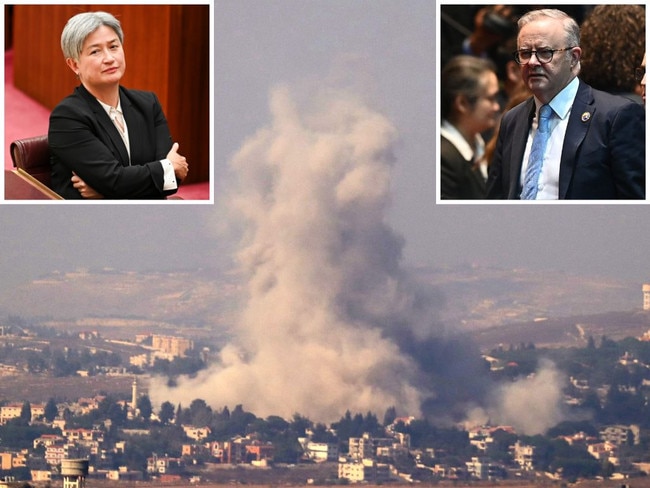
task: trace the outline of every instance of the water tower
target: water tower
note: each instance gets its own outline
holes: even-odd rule
[[[63,459],[61,463],[61,473],[63,477],[63,488],[85,488],[85,480],[88,474],[89,468],[89,461],[86,459]]]

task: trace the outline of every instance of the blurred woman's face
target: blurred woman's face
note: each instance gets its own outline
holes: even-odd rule
[[[481,93],[474,106],[472,111],[468,114],[474,125],[474,130],[478,133],[495,127],[500,113],[500,106],[497,100],[499,89],[498,79],[495,73],[491,71],[486,71],[481,76],[478,83],[481,87]]]
[[[95,89],[100,90],[118,84],[124,73],[126,66],[124,53],[122,45],[116,32],[108,26],[101,26],[89,35],[84,42],[82,50],[78,60],[68,59],[68,64],[78,75],[85,87],[91,91]]]

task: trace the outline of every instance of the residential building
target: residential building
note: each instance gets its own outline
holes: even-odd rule
[[[20,467],[26,467],[26,455],[24,452],[20,453],[12,452],[0,452],[0,470],[5,471]]]
[[[484,458],[472,457],[470,461],[465,462],[468,475],[479,480],[492,480],[502,478],[504,477],[504,471],[503,467]]]
[[[79,458],[81,454],[80,448],[72,444],[54,444],[46,447],[45,456],[45,461],[50,465],[54,466],[60,464],[65,459],[70,459]]]
[[[210,456],[221,462],[224,462],[226,449],[225,446],[226,442],[221,442],[213,441],[204,444],[204,445],[208,452],[209,456]]]
[[[167,456],[159,456],[155,455],[147,459],[147,473],[152,474],[164,474],[175,473],[181,470],[184,464],[181,458],[175,458]]]
[[[270,443],[263,443],[258,441],[254,441],[253,443],[245,446],[246,454],[246,458],[247,462],[256,463],[267,462],[273,459],[274,453],[274,446]]]
[[[150,357],[148,353],[142,353],[142,354],[131,356],[129,359],[129,363],[134,366],[136,366],[142,368],[146,366],[150,365]]]
[[[306,458],[316,462],[336,461],[339,456],[339,452],[338,445],[334,443],[320,443],[309,441],[302,439],[306,442],[300,444],[303,446],[304,454]]]
[[[19,418],[21,414],[23,406],[23,403],[10,403],[7,405],[0,407],[0,424],[3,425],[8,421],[12,419]],[[33,421],[44,416],[45,412],[45,404],[30,404],[30,421]]]
[[[395,442],[393,438],[374,438],[368,433],[364,433],[362,437],[358,438],[349,438],[349,443],[348,454],[353,460],[374,459],[377,455],[378,449],[386,447],[392,447]]]
[[[48,470],[30,470],[30,473],[32,481],[37,482],[50,482],[52,479],[52,472]]]
[[[346,479],[350,482],[355,483],[361,482],[372,483],[380,483],[390,481],[390,470],[389,465],[377,463],[376,461],[370,459],[356,460],[347,458],[338,464],[338,475],[339,479]]]
[[[615,461],[616,455],[617,446],[609,441],[604,442],[591,444],[587,446],[587,451],[595,458],[599,460],[606,460],[610,462],[615,465],[618,463]]]
[[[191,439],[198,441],[200,441],[208,437],[211,432],[210,428],[206,426],[202,427],[198,427],[190,425],[181,425],[184,431],[186,436]]]
[[[153,335],[152,338],[152,348],[171,355],[174,357],[186,357],[186,353],[192,350],[194,346],[192,340],[184,338],[171,336]]]
[[[131,471],[125,466],[120,466],[117,470],[113,469],[108,471],[106,474],[106,479],[114,481],[143,481],[143,473],[140,471]]]
[[[65,439],[61,436],[54,434],[45,434],[33,440],[33,448],[35,449],[41,445],[45,447],[48,447],[55,444],[63,444]]]
[[[608,426],[599,432],[600,439],[605,442],[609,442],[617,446],[626,445],[630,445],[638,443],[639,439],[639,430],[638,426],[612,425],[613,426]]]
[[[274,446],[270,443],[266,443],[246,437],[236,437],[229,441],[219,442],[211,442],[204,444],[210,455],[219,462],[225,464],[239,464],[266,461],[272,461],[274,454]]]
[[[518,441],[514,445],[513,457],[515,462],[519,465],[521,469],[526,470],[534,470],[534,463],[535,447],[531,445],[524,444]]]
[[[63,430],[62,435],[70,442],[80,442],[80,443],[93,441],[102,442],[104,441],[104,432],[98,429],[87,429],[79,428],[77,429],[67,429]]]

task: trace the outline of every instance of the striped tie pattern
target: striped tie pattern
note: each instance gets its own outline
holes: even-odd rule
[[[540,108],[539,115],[539,121],[537,131],[534,137],[524,180],[524,183],[521,195],[521,199],[530,200],[536,199],[539,179],[543,163],[546,146],[550,135],[550,122],[553,111],[549,105],[544,105]]]

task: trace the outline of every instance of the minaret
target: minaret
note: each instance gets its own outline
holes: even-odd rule
[[[132,387],[131,409],[131,412],[134,419],[136,417],[137,407],[137,397],[138,399],[137,390],[137,380],[135,376],[134,377]]]
[[[642,288],[643,296],[643,310],[646,311],[650,310],[650,284],[643,284]]]

